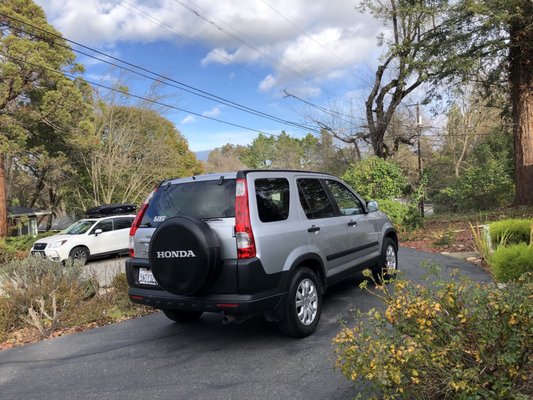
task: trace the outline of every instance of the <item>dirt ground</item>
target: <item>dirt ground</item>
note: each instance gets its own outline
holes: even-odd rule
[[[454,221],[430,220],[425,223],[424,228],[411,232],[399,232],[400,245],[419,250],[438,253],[447,252],[453,253],[466,252],[475,252],[474,245],[471,229],[467,221]]]

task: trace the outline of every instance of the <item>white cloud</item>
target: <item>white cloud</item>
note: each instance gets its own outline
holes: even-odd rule
[[[216,117],[220,115],[220,108],[217,106],[214,107],[214,108],[208,111],[204,111],[202,114],[203,116],[210,117]]]
[[[316,92],[321,81],[335,79],[346,74],[346,69],[373,56],[371,49],[375,44],[377,25],[373,19],[356,11],[353,2],[344,0],[315,1],[295,0],[288,2],[284,0],[227,0],[223,1],[197,0],[189,6],[209,22],[203,20],[174,0],[83,0],[36,0],[46,11],[50,20],[66,37],[89,45],[112,46],[119,42],[144,43],[162,40],[180,44],[200,43],[209,49],[200,64],[207,68],[212,64],[227,64],[232,63],[262,65],[272,70],[259,84],[260,91],[272,91],[289,86],[296,81],[305,81],[307,86],[314,86]]]
[[[179,123],[184,124],[189,124],[197,121],[197,117],[193,115],[188,115]]]
[[[271,90],[276,84],[276,79],[273,75],[269,74],[260,82],[259,87],[260,91],[265,92],[267,92]]]
[[[115,83],[116,83],[120,80],[110,74],[96,74],[92,73],[84,76],[87,79],[94,82],[101,83],[110,83],[108,82]]]
[[[228,143],[243,145],[249,145],[258,135],[258,133],[249,131],[224,131],[226,132],[212,133],[208,134],[197,132],[182,132],[186,137],[189,144],[189,148],[193,151],[198,151],[211,150],[215,148],[220,147]]]

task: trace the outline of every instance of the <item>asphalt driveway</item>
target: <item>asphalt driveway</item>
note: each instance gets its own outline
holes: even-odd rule
[[[353,322],[351,308],[366,310],[379,304],[375,297],[359,289],[353,279],[329,289],[324,299],[324,307],[318,330],[306,339],[292,339],[279,335],[275,326],[258,317],[239,325],[222,325],[220,315],[204,315],[199,322],[188,325],[179,325],[171,322],[160,313],[84,332],[0,352],[0,398],[5,399],[264,399],[352,399],[355,392],[350,383],[334,367],[334,358],[331,340],[339,330],[339,321]],[[464,274],[478,280],[489,280],[488,275],[478,267],[450,257],[401,248],[399,266],[409,280],[420,280],[425,271],[419,267],[426,259],[440,264],[446,270],[457,268]]]

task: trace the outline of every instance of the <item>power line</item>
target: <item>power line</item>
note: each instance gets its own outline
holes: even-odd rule
[[[121,2],[119,5],[123,7],[137,15],[157,25],[161,25],[168,30],[193,42],[203,46],[203,44],[198,40],[184,33],[177,30],[171,26],[160,20],[126,0],[120,0]],[[234,61],[228,57],[221,53],[215,49],[211,50],[219,57],[251,74],[255,76],[260,79],[263,78],[250,69],[241,64]],[[121,3],[126,3],[129,7],[123,6],[125,5]]]
[[[276,65],[293,75],[298,76],[305,81],[310,83],[317,88],[328,92],[330,91],[320,85],[311,78],[307,78],[294,69],[285,64],[277,57],[271,55],[255,46],[244,39],[221,26],[221,25],[205,16],[193,8],[179,0],[172,0],[176,3],[180,5],[199,18],[203,21],[211,25],[224,34],[259,54],[266,59]]]
[[[220,123],[262,134],[274,137],[279,137],[279,135],[269,133],[253,128],[208,116],[182,108],[151,99],[117,88],[112,87],[98,83],[82,78],[83,81],[93,86],[99,87],[141,100],[167,108],[185,112],[189,114]],[[0,55],[25,64],[35,67],[41,68],[64,76],[73,79],[78,79],[79,77],[69,73],[42,65],[36,64],[7,54],[0,51]]]
[[[54,36],[73,44],[137,69],[141,70],[160,78],[155,78],[126,67],[113,63],[109,61],[70,47],[61,43],[54,41],[54,44],[58,45],[110,65],[162,84],[170,86],[209,100],[220,103],[247,113],[276,122],[292,126],[301,129],[310,131],[319,132],[316,128],[283,119],[243,105],[213,94],[176,80],[123,60],[62,36],[38,27],[2,13],[0,15],[9,18],[38,30]],[[33,36],[37,38],[45,39],[35,34],[17,27],[9,26],[11,28]]]

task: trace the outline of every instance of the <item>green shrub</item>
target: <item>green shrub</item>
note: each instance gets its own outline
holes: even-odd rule
[[[530,240],[531,232],[533,228],[533,220],[529,219],[509,219],[505,220],[494,222],[489,225],[491,240],[493,245],[500,243],[503,237],[506,237],[506,244],[524,243],[528,244]]]
[[[7,334],[15,327],[16,323],[16,315],[15,310],[10,299],[4,296],[0,296],[0,342],[5,340]]]
[[[42,233],[36,236],[26,235],[15,237],[0,238],[0,265],[14,259],[19,259],[27,257],[30,250],[36,240],[55,234],[55,232],[45,232],[47,233]]]
[[[381,200],[377,200],[378,205],[380,210],[389,216],[393,222],[393,223],[398,225],[402,224],[408,211],[408,207],[407,205],[397,201],[389,199],[383,199]]]
[[[400,229],[411,231],[419,227],[423,226],[423,219],[417,205],[413,202],[411,202],[407,205],[391,199],[383,199],[377,201],[378,203],[379,209],[389,216],[394,224]]]
[[[523,274],[527,272],[533,272],[533,246],[522,243],[505,246],[499,246],[490,256],[488,262],[494,277],[498,281],[505,282],[519,278]]]
[[[481,165],[477,164],[467,167],[456,181],[450,186],[441,191],[436,200],[440,203],[447,204],[450,209],[454,211],[481,210],[491,209],[509,204],[513,201],[514,195],[514,187],[512,178],[501,166],[497,160],[487,160],[486,165]]]
[[[360,314],[355,328],[345,328],[334,338],[337,366],[348,379],[356,383],[354,387],[366,387],[361,380],[370,382],[385,399],[529,399],[533,394],[531,379],[533,375],[533,326],[531,322],[533,303],[530,297],[533,292],[533,276],[528,274],[500,289],[494,284],[479,283],[466,280],[437,281],[429,287],[402,280],[393,284],[394,291],[380,285],[378,295],[386,304],[385,311],[373,309],[366,314]]]
[[[27,320],[31,309],[38,310],[39,301],[44,302],[45,308],[51,316],[54,312],[52,308],[55,300],[55,311],[59,315],[71,308],[76,308],[83,300],[85,295],[82,284],[82,265],[77,263],[67,266],[41,258],[29,257],[25,259],[10,261],[0,269],[0,277],[2,296],[8,299],[12,307],[15,317],[15,325],[19,327],[23,320]],[[46,325],[46,318],[41,322]]]
[[[128,308],[132,306],[132,304],[129,299],[128,292],[129,287],[125,273],[118,273],[113,277],[112,281],[112,285],[115,290],[114,296],[116,304],[119,308],[124,309]]]
[[[357,163],[350,166],[342,178],[358,192],[364,199],[386,199],[401,196],[407,186],[407,179],[399,167],[395,164],[377,157],[368,157]]]

